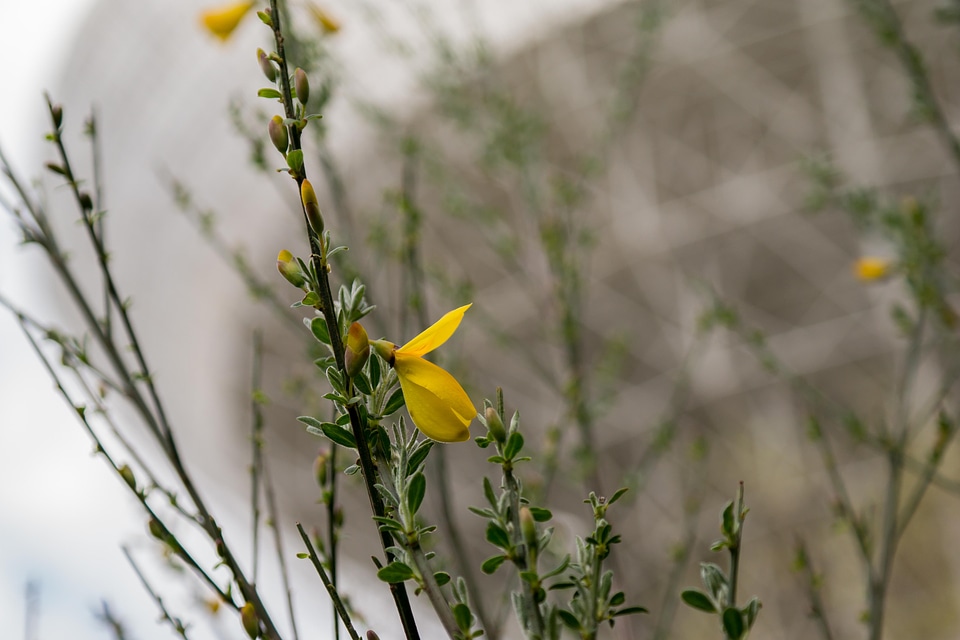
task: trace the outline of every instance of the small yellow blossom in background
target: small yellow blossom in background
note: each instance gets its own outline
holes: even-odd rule
[[[374,341],[370,343],[394,368],[399,379],[408,411],[416,427],[427,437],[440,442],[461,442],[469,439],[469,425],[477,413],[475,407],[458,381],[445,370],[422,357],[446,342],[458,327],[470,304],[446,313],[440,320],[401,347],[383,340]]]
[[[221,600],[218,598],[209,598],[203,600],[203,606],[208,610],[211,615],[216,615],[220,612],[221,606]]]
[[[308,7],[312,15],[324,33],[332,35],[340,31],[342,25],[327,12],[323,9],[311,2]]]
[[[222,41],[226,41],[232,34],[256,2],[252,0],[240,2],[235,2],[201,12],[200,18],[204,27]]]
[[[892,264],[890,260],[876,257],[861,257],[854,265],[854,270],[856,277],[862,281],[867,282],[878,280],[883,278],[890,274]]]

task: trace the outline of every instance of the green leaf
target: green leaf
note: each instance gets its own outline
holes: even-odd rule
[[[618,592],[611,597],[608,603],[609,607],[615,607],[621,605],[625,600],[625,596],[622,591]]]
[[[681,599],[690,607],[709,613],[716,613],[716,609],[709,597],[705,594],[697,590],[686,590],[681,593]]]
[[[762,606],[760,601],[756,596],[749,601],[747,605],[742,611],[743,614],[746,620],[746,624],[748,629],[752,628]]]
[[[286,158],[288,166],[294,173],[298,174],[302,171],[303,165],[303,152],[298,148],[287,153]]]
[[[733,513],[734,505],[732,501],[727,504],[722,514],[721,523],[721,532],[726,538],[731,539],[734,537],[734,515]]]
[[[369,376],[372,387],[376,388],[379,386],[381,379],[381,372],[380,359],[374,356],[369,358],[368,362],[369,364]]]
[[[529,507],[530,512],[533,518],[537,522],[546,522],[552,519],[552,512],[548,509],[537,507]]]
[[[504,555],[497,555],[492,557],[491,557],[484,561],[481,567],[481,571],[485,574],[489,575],[495,573],[497,570],[508,558]]]
[[[559,609],[558,614],[563,624],[572,630],[577,631],[581,631],[581,626],[579,621],[573,613],[563,609]]]
[[[501,526],[494,522],[489,522],[486,531],[486,539],[492,544],[500,548],[507,549],[512,547],[508,534]]]
[[[337,444],[349,448],[356,449],[356,442],[353,434],[349,431],[332,423],[321,423],[321,429],[326,436],[332,441]]]
[[[458,627],[461,631],[469,631],[472,625],[473,619],[473,615],[468,606],[463,603],[459,603],[452,607],[453,615]]]
[[[319,303],[320,299],[318,294],[313,291],[309,291],[299,303],[303,306],[314,306]]]
[[[503,453],[503,457],[509,460],[513,459],[522,450],[524,443],[523,436],[518,432],[512,432],[508,438]]]
[[[733,607],[728,607],[723,611],[722,618],[723,627],[726,634],[730,640],[738,640],[743,637],[746,630],[741,612],[737,609]]]
[[[300,416],[296,419],[304,424],[308,426],[314,427],[315,429],[322,430],[322,422],[319,420],[310,416]]]
[[[316,339],[321,343],[329,345],[330,343],[330,339],[328,330],[325,319],[321,317],[314,317],[310,322],[310,329]]]
[[[607,504],[608,506],[612,504],[618,500],[628,491],[628,487],[623,487],[619,489],[608,499]]]
[[[451,576],[445,572],[442,571],[434,573],[434,578],[438,585],[442,587],[447,584],[451,581]]]
[[[310,557],[310,554],[301,552],[296,554],[296,557],[300,559],[305,559]]]
[[[263,88],[257,91],[258,97],[272,99],[281,99],[281,93],[275,89],[271,88]]]
[[[377,572],[377,576],[380,580],[391,584],[400,583],[410,579],[414,577],[414,571],[407,565],[398,561],[394,561],[381,569]]]
[[[648,613],[648,610],[646,608],[639,606],[633,606],[620,609],[612,613],[612,616],[615,617],[626,615],[631,615],[643,613]]]
[[[409,475],[417,471],[424,462],[435,443],[433,440],[423,440],[409,457],[406,472]]]
[[[419,509],[424,499],[426,488],[426,480],[423,473],[417,472],[410,480],[407,489],[406,499],[408,508],[411,514],[415,515]]]
[[[383,416],[388,416],[394,413],[404,406],[405,402],[404,397],[402,393],[402,389],[397,388],[391,396],[386,405],[383,411]]]
[[[353,379],[354,384],[358,391],[365,395],[370,396],[373,392],[370,382],[365,373],[359,372]]]

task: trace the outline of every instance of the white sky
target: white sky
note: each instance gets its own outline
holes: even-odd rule
[[[119,551],[119,542],[137,542],[142,518],[132,518],[133,505],[99,460],[84,453],[92,447],[63,403],[53,399],[50,382],[8,313],[0,310],[0,617],[7,637],[23,637],[25,610],[25,583],[34,579],[40,586],[38,638],[102,639],[110,637],[91,615],[101,597],[109,600],[120,617],[150,621],[131,629],[140,640],[169,636],[155,625],[156,612],[138,588]],[[0,38],[8,57],[0,67],[0,145],[25,176],[35,175],[41,140],[42,91],[56,78],[57,62],[71,42],[73,31],[92,0],[0,0]],[[27,307],[32,303],[27,279],[23,275],[25,250],[16,245],[17,237],[9,220],[0,219],[0,291]]]

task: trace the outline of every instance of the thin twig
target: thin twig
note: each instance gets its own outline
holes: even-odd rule
[[[297,523],[296,527],[308,551],[309,556],[329,595],[334,604],[336,611],[347,630],[352,640],[361,640],[354,627],[347,611],[341,599],[337,590],[332,583],[323,567],[314,547],[304,530],[301,524]]]
[[[176,633],[186,640],[188,640],[186,627],[180,619],[172,616],[164,604],[161,598],[151,586],[149,582],[133,558],[128,548],[124,546],[122,552],[138,577],[143,586],[160,610],[161,614],[161,620],[170,624]]]

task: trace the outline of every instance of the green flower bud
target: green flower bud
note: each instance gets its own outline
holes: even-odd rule
[[[288,147],[289,139],[287,127],[279,115],[274,115],[268,123],[268,134],[271,141],[281,154],[286,154]]]
[[[294,286],[299,288],[303,288],[306,282],[299,265],[294,259],[292,254],[288,250],[283,250],[278,253],[277,264],[278,270],[284,278]]]
[[[51,115],[55,129],[59,130],[62,124],[63,110],[61,105],[51,105],[50,108]]]
[[[155,518],[151,518],[148,523],[148,529],[151,535],[158,540],[165,542],[167,538],[167,534],[163,526]]]
[[[267,79],[271,82],[275,82],[276,78],[276,69],[264,50],[259,47],[257,51],[258,62],[262,72]]]
[[[360,323],[354,321],[349,328],[346,342],[345,357],[345,364],[346,372],[351,378],[357,375],[361,371],[369,356],[370,350],[370,346],[367,333]]]
[[[309,180],[304,179],[301,184],[301,197],[305,212],[310,225],[318,236],[322,235],[324,228],[324,223],[316,194]]]
[[[520,508],[519,515],[520,528],[523,535],[525,544],[531,549],[536,549],[537,539],[536,523],[529,508],[525,506]]]
[[[118,471],[120,475],[130,488],[136,491],[137,489],[137,485],[134,473],[128,465],[125,464],[120,467]]]
[[[492,407],[487,407],[485,411],[485,420],[489,431],[489,435],[493,437],[495,441],[501,444],[505,444],[507,437],[507,433],[503,423],[497,411]]]
[[[314,474],[317,484],[322,488],[326,487],[328,480],[328,467],[330,455],[328,449],[321,449],[314,462]]]
[[[368,342],[379,356],[390,365],[393,367],[397,345],[385,340],[381,339]]]
[[[306,105],[308,101],[310,89],[308,79],[306,74],[299,66],[294,73],[294,86],[296,91],[297,97],[301,104]]]
[[[260,624],[253,603],[247,602],[241,607],[240,612],[241,621],[244,629],[248,635],[252,640],[256,640],[260,635]]]

